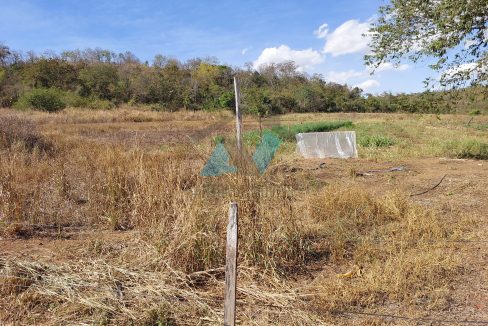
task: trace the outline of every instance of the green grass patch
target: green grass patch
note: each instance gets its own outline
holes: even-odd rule
[[[380,135],[367,135],[359,137],[358,138],[358,144],[362,147],[388,147],[393,145],[397,142],[396,141],[386,136]]]
[[[481,142],[477,140],[465,140],[461,141],[455,140],[444,143],[443,151],[446,155],[451,157],[471,159],[488,160],[488,144]]]
[[[350,121],[322,121],[320,122],[314,122],[291,125],[285,126],[281,125],[275,126],[271,128],[271,132],[277,135],[281,140],[286,141],[290,141],[295,140],[295,135],[299,133],[320,132],[326,132],[339,129],[339,128],[348,127],[352,128],[354,124]]]
[[[470,126],[474,129],[481,131],[488,131],[488,124],[473,124]]]
[[[243,137],[243,141],[246,146],[252,147],[256,146],[261,140],[260,130],[251,130],[249,131],[244,133]],[[270,130],[268,129],[267,129],[265,130]],[[264,130],[263,133],[264,135]]]
[[[215,135],[217,136],[213,137],[212,141],[214,145],[216,145],[220,143],[225,143],[225,137],[222,135]]]
[[[265,131],[269,131],[275,135],[283,141],[295,141],[295,135],[299,133],[316,132],[325,132],[339,129],[345,127],[352,128],[354,124],[350,121],[322,121],[320,122],[316,122],[304,123],[292,125],[280,125],[274,126],[270,129],[263,130],[263,135]],[[260,142],[261,138],[259,130],[252,130],[244,133],[243,138],[245,144],[249,146],[255,146]]]

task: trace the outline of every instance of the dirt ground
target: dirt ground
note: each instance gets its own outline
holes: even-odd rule
[[[362,185],[380,195],[392,191],[399,191],[407,196],[411,195],[412,200],[422,205],[438,211],[445,219],[447,223],[454,223],[461,217],[467,218],[476,224],[475,232],[470,231],[464,234],[459,234],[455,247],[464,257],[464,267],[467,273],[458,284],[452,284],[454,299],[450,306],[450,310],[444,314],[434,317],[447,321],[439,324],[457,324],[449,321],[456,320],[487,321],[488,317],[488,165],[487,161],[441,158],[427,158],[390,162],[378,162],[361,159],[339,160],[315,160],[297,162],[297,169],[309,169],[316,178],[328,182],[346,182]],[[372,170],[386,170],[401,166],[403,171],[385,172],[366,172]],[[358,325],[362,319],[355,315],[352,321],[356,320]],[[426,321],[425,324],[437,324]],[[356,175],[361,173],[365,176]]]

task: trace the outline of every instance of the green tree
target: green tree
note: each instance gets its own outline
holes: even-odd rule
[[[32,63],[26,65],[23,69],[23,78],[26,84],[34,88],[48,88],[53,87],[61,89],[70,89],[72,90],[76,88],[77,80],[77,72],[75,66],[67,62],[57,58],[42,58]]]
[[[402,59],[407,59],[414,62],[427,57],[433,57],[435,62],[430,67],[441,74],[440,78],[431,79],[426,81],[428,85],[434,85],[437,81],[442,86],[460,87],[469,83],[473,85],[488,85],[488,54],[486,50],[488,43],[488,5],[486,0],[390,0],[391,2],[379,8],[379,18],[370,29],[372,53],[365,56],[366,63],[372,67],[376,67],[385,62],[399,64]]]
[[[86,96],[95,96],[102,99],[111,100],[115,98],[119,79],[118,76],[117,69],[114,65],[108,64],[94,64],[83,69],[80,73],[81,87],[82,85],[81,95]]]
[[[243,93],[243,101],[246,112],[258,117],[260,130],[262,136],[262,119],[267,116],[271,113],[272,102],[270,96],[266,90],[255,87],[247,88]]]

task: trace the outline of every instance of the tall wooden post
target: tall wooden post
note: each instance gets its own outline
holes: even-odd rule
[[[239,80],[237,76],[235,76],[234,79],[235,100],[236,118],[236,135],[238,152],[242,154],[242,114],[239,107],[240,103],[240,93]]]
[[[225,290],[224,313],[224,326],[234,326],[236,317],[236,296],[237,274],[237,261],[238,239],[238,206],[236,202],[231,202],[229,212],[229,219],[227,227],[226,263],[225,270]]]

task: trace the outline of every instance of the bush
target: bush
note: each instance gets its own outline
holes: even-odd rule
[[[477,109],[475,110],[473,110],[469,112],[469,115],[474,116],[480,115],[482,114],[481,110]]]
[[[37,130],[36,125],[28,120],[23,119],[12,116],[7,116],[0,119],[0,148],[11,149],[16,144],[20,143],[30,152],[37,148],[40,152],[52,154],[54,151],[54,145],[43,137]]]
[[[221,94],[218,100],[220,108],[230,108],[234,107],[234,94],[231,92],[225,92]]]
[[[358,144],[362,147],[386,147],[391,146],[395,144],[395,141],[390,138],[386,136],[378,135],[371,135],[373,136],[369,136],[359,137]]]
[[[64,96],[63,92],[57,89],[51,88],[39,88],[37,89],[33,89],[22,94],[18,101],[16,102],[14,106],[20,109],[31,109],[52,112],[58,111],[63,109],[67,106],[63,98]]]
[[[115,106],[112,102],[108,100],[98,99],[94,99],[90,101],[89,101],[86,107],[93,110],[109,110],[114,108]]]
[[[63,99],[66,104],[66,106],[70,107],[74,107],[78,108],[82,107],[86,107],[89,105],[90,99],[79,95],[74,92],[67,92],[63,94]]]

